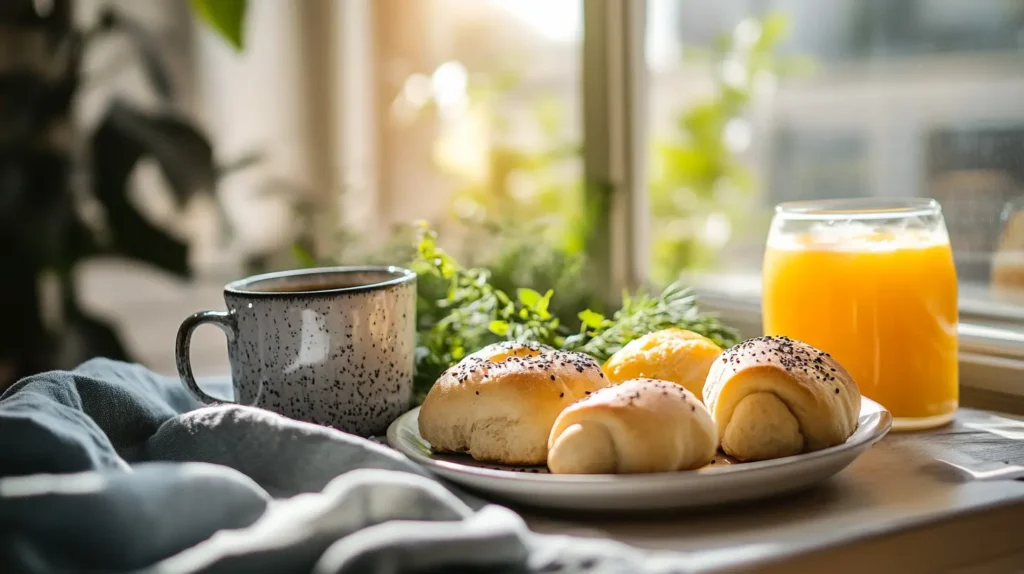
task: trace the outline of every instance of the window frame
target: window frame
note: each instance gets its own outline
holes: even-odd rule
[[[583,176],[586,206],[593,217],[587,238],[587,247],[596,280],[606,287],[604,295],[612,302],[625,289],[635,289],[647,283],[650,246],[647,230],[647,116],[650,75],[646,61],[648,0],[583,0],[582,89]],[[1019,380],[1024,368],[1024,307],[1018,316],[1006,313],[1002,306],[983,305],[970,301],[961,304],[960,341],[960,387],[1024,397],[1024,384]],[[397,199],[388,195],[390,177],[381,160],[389,138],[381,97],[391,92],[379,51],[395,32],[387,28],[380,3],[368,3],[366,9],[348,12],[349,22],[360,22],[369,27],[370,58],[376,57],[372,93],[368,98],[374,102],[372,130],[361,131],[364,141],[371,141],[372,184],[370,217],[377,223],[385,223],[388,205]],[[744,337],[761,335],[760,282],[733,277],[724,280],[719,276],[683,277],[695,286],[703,307],[738,329]]]
[[[647,177],[646,102],[649,78],[645,57],[647,1],[619,0],[583,1],[583,114],[585,194],[589,205],[602,209],[590,233],[589,253],[611,297],[625,289],[645,284],[650,245],[646,236]],[[1024,396],[1024,386],[1019,379],[1024,370],[1024,325],[996,318],[990,313],[978,312],[992,306],[961,303],[959,331],[960,388],[986,390],[1004,395]],[[754,288],[727,289],[710,287],[706,276],[702,282],[692,278],[703,307],[739,330],[744,338],[762,335],[759,280]]]
[[[647,1],[642,0],[583,1],[583,25],[582,110],[584,199],[589,226],[586,241],[588,255],[595,277],[604,288],[603,297],[608,302],[614,301],[624,289],[634,290],[645,282],[647,274],[648,251],[647,224],[647,146],[646,121],[648,77],[645,57]]]

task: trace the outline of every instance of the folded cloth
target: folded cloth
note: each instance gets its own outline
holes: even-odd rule
[[[532,534],[516,513],[444,486],[403,456],[379,444],[324,427],[294,421],[266,411],[234,405],[203,407],[176,380],[158,376],[140,366],[95,359],[70,372],[49,372],[21,380],[0,396],[0,572],[151,572],[158,573],[237,572],[397,573],[408,572],[686,572],[682,554],[650,554],[614,542]]]

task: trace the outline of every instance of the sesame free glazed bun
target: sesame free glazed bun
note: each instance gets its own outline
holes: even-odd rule
[[[684,387],[698,398],[702,400],[702,388],[712,364],[723,351],[714,342],[696,333],[676,328],[670,328],[650,333],[630,342],[606,361],[603,370],[612,382],[616,383],[635,378],[649,378],[669,381]]]
[[[708,411],[698,398],[681,386],[670,382],[650,379],[634,379],[598,391],[568,407],[556,419],[549,438],[548,465],[553,474],[594,474],[663,472],[699,468],[711,462],[718,448],[716,428]]]
[[[468,356],[441,376],[428,393],[419,414],[419,433],[437,452],[464,452],[477,460],[520,465],[544,464],[547,457],[547,440],[553,423],[560,412],[571,403],[609,384],[596,361],[585,354],[555,350],[538,345],[507,342],[488,346]]]
[[[859,388],[849,373],[830,355],[807,344],[784,337],[761,337],[748,340],[723,353],[713,364],[703,390],[705,402],[715,421],[723,451],[743,461],[771,459],[822,449],[844,443],[857,428],[861,403]]]

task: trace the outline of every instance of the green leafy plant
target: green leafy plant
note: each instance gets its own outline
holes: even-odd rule
[[[191,4],[195,13],[206,22],[208,26],[215,30],[237,50],[241,50],[244,43],[244,25],[247,8],[247,0],[191,0]]]
[[[6,325],[0,336],[0,389],[22,376],[54,368],[69,368],[96,355],[125,360],[128,353],[113,325],[89,313],[81,303],[75,279],[77,265],[94,256],[126,257],[183,278],[190,277],[187,243],[146,217],[130,198],[130,177],[142,161],[154,161],[166,179],[175,206],[181,210],[195,196],[214,193],[221,178],[252,163],[249,157],[218,164],[207,136],[175,106],[175,88],[156,36],[114,5],[105,5],[96,24],[86,29],[77,25],[75,0],[5,0],[0,3],[0,41],[7,62],[0,74],[0,229],[0,267],[5,271],[0,287],[0,312]],[[113,36],[125,38],[135,55],[157,105],[145,107],[116,96],[90,131],[74,125],[72,109],[83,85],[103,78],[86,77],[85,57],[94,46]],[[236,45],[241,41],[240,31],[245,2],[226,0],[195,1],[194,5],[208,10]],[[234,6],[230,14],[219,12],[229,5]]]
[[[652,144],[649,192],[652,235],[652,275],[655,280],[663,284],[674,280],[682,270],[707,267],[715,263],[717,254],[734,229],[744,228],[744,218],[751,214],[750,204],[757,182],[741,156],[751,136],[751,127],[746,117],[760,82],[771,84],[777,77],[807,71],[811,62],[799,57],[782,57],[777,54],[778,46],[788,33],[790,19],[782,12],[770,12],[758,18],[745,20],[727,33],[721,34],[710,48],[684,47],[691,65],[706,64],[711,70],[712,88],[709,95],[685,107],[680,113],[672,132],[656,137]]]
[[[754,234],[765,231],[753,224],[750,204],[758,183],[741,156],[752,129],[747,116],[760,84],[769,84],[779,77],[807,71],[811,64],[804,58],[778,55],[778,47],[788,34],[789,18],[782,12],[771,12],[746,20],[716,38],[710,47],[686,45],[687,71],[706,70],[712,85],[707,95],[682,106],[668,131],[656,134],[651,144],[649,193],[651,236],[651,279],[660,286],[673,282],[685,270],[713,267],[725,242],[745,229]],[[467,258],[491,268],[494,283],[510,284],[505,272],[517,274],[516,282],[543,291],[558,284],[566,285],[579,276],[558,258],[582,258],[585,214],[582,183],[574,169],[581,160],[581,145],[566,134],[566,114],[559,99],[546,95],[535,98],[523,114],[520,93],[516,74],[474,74],[467,92],[471,121],[486,124],[487,141],[476,143],[486,146],[486,156],[470,162],[472,170],[442,153],[436,163],[438,171],[458,182],[452,197],[451,216],[469,230]],[[556,289],[563,301],[555,304],[554,313],[568,323],[566,300],[596,304],[589,292],[567,294],[568,289]],[[536,133],[537,145],[523,146],[513,134]],[[522,259],[525,254],[534,259],[529,266],[501,266],[502,261]],[[518,237],[528,236],[529,246],[516,245]],[[441,135],[438,144],[443,149],[445,136]]]
[[[557,347],[564,341],[561,323],[549,311],[553,290],[543,294],[528,288],[519,288],[514,297],[490,284],[490,271],[484,268],[462,268],[454,259],[437,245],[437,235],[424,224],[421,228],[417,257],[410,266],[418,275],[416,381],[415,387],[418,393],[425,393],[441,373],[470,353],[491,343],[503,340],[533,341]]]
[[[728,347],[738,342],[737,332],[723,325],[716,318],[700,314],[693,293],[678,286],[671,286],[657,296],[624,293],[622,307],[609,318],[593,310],[585,309],[577,313],[582,325],[579,333],[571,335],[569,329],[549,311],[555,291],[540,292],[527,288],[517,288],[515,298],[490,283],[490,271],[485,268],[464,268],[438,246],[436,234],[424,224],[420,229],[417,257],[410,266],[418,273],[417,338],[415,389],[419,396],[425,394],[441,373],[467,355],[489,344],[504,340],[531,341],[563,349],[581,351],[603,361],[630,341],[652,331],[670,327],[687,329],[708,337],[721,346]]]
[[[641,293],[634,295],[623,293],[622,308],[608,318],[601,314],[588,309],[578,314],[582,324],[580,333],[566,338],[564,348],[584,352],[600,360],[605,360],[631,341],[648,333],[672,327],[684,328],[707,337],[723,348],[731,347],[739,340],[737,331],[724,325],[715,318],[699,312],[695,294],[689,289],[674,282],[657,296]]]
[[[471,73],[466,88],[467,109],[457,114],[432,116],[440,122],[440,134],[434,144],[435,169],[455,182],[446,221],[461,239],[461,243],[448,245],[471,267],[486,267],[490,273],[490,283],[509,294],[523,286],[544,293],[552,289],[559,293],[548,311],[575,330],[579,308],[596,305],[592,284],[586,280],[582,182],[577,174],[582,148],[569,131],[564,101],[548,94],[528,102],[525,111],[518,93],[519,74],[507,71],[496,73]],[[430,99],[420,105],[416,122],[432,117],[424,112],[439,109],[441,104]],[[536,145],[522,146],[523,134],[533,134]],[[466,138],[485,137],[486,141]]]
[[[542,95],[529,102],[525,113],[511,115],[509,103],[517,100],[518,74],[501,73],[496,75],[472,74],[467,88],[468,112],[459,121],[480,122],[486,125],[486,155],[474,169],[454,159],[452,154],[438,153],[434,154],[436,169],[458,182],[451,201],[451,217],[469,226],[497,227],[504,231],[528,226],[534,238],[541,237],[566,251],[577,252],[582,250],[582,237],[571,224],[583,209],[582,183],[573,168],[581,158],[582,146],[567,134],[567,115],[562,101],[557,97]],[[441,151],[450,145],[449,136],[458,141],[458,129],[453,136],[441,135],[436,145]],[[537,145],[528,147],[519,144],[523,134],[536,135]]]
[[[527,287],[542,293],[553,290],[559,295],[551,303],[549,311],[565,325],[574,331],[578,326],[578,313],[580,309],[589,307],[603,310],[602,302],[596,296],[591,282],[587,280],[588,267],[585,254],[544,236],[543,224],[526,224],[519,226],[491,224],[470,228],[463,250],[467,265],[489,269],[491,284],[507,293],[514,293],[518,288]]]

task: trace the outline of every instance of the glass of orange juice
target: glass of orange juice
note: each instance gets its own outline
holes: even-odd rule
[[[884,199],[876,198],[784,203],[777,206],[767,243],[763,272],[763,326],[766,334],[787,336],[810,344],[834,355],[854,377],[864,395],[884,405],[894,416],[894,428],[907,430],[934,427],[952,420],[958,405],[958,287],[948,235],[938,202],[930,199]]]

